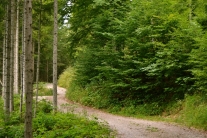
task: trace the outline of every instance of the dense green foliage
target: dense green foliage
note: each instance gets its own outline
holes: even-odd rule
[[[134,107],[140,110],[147,109],[144,113],[152,115],[161,113],[167,108],[169,103],[184,98],[186,94],[193,94],[197,92],[207,93],[205,91],[207,81],[206,78],[207,73],[205,69],[206,63],[205,58],[206,36],[205,32],[207,15],[206,9],[207,3],[202,0],[197,1],[175,0],[165,0],[161,1],[157,0],[141,0],[137,1],[119,0],[114,1],[108,0],[90,0],[86,1],[80,0],[72,1],[67,15],[71,16],[69,21],[68,42],[68,49],[70,49],[69,59],[74,69],[71,73],[73,77],[72,81],[68,82],[71,87],[69,90],[70,96],[77,95],[84,95],[85,98],[75,100],[83,101],[87,104],[101,108],[112,107],[118,107],[119,110],[125,107]]]
[[[38,112],[36,118],[33,119],[33,137],[36,138],[40,138],[47,137],[51,138],[62,137],[68,137],[73,138],[77,137],[94,138],[100,137],[105,138],[113,137],[112,133],[111,135],[111,131],[104,123],[102,124],[98,123],[97,120],[93,119],[90,120],[83,116],[80,116],[69,113],[56,113],[55,115],[52,113],[53,109],[51,103],[48,102],[44,100],[40,101],[38,107]],[[20,117],[18,109],[19,103],[18,98],[19,100],[19,96],[15,97],[15,110],[16,111],[12,112],[10,120],[8,124],[5,124],[4,120],[3,109],[0,110],[0,138],[6,138],[4,137],[13,138],[20,138],[24,137],[24,119]],[[0,101],[0,107],[3,108],[3,102],[1,98]]]
[[[45,137],[53,138],[60,137],[69,137],[74,138],[78,137],[83,138],[81,137],[90,138],[95,138],[99,137],[106,138],[110,137],[110,130],[108,129],[103,125],[98,124],[97,121],[94,120],[90,121],[87,119],[83,117],[76,117],[78,116],[70,113],[62,114],[64,113],[58,113],[54,116],[53,114],[45,114],[41,113],[43,114],[38,114],[37,118],[34,119],[34,125],[33,125],[35,133],[34,132],[34,137],[40,138]]]

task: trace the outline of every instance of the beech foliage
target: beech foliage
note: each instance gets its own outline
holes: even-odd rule
[[[205,53],[206,46],[207,10],[207,2],[201,0],[197,1],[175,0],[141,0],[137,1],[133,0],[91,0],[85,1],[81,0],[71,1],[68,9],[69,23],[69,31],[68,40],[69,48],[72,54],[68,55],[70,60],[72,61],[70,65],[74,67],[76,71],[75,76],[74,83],[83,88],[92,88],[92,92],[104,97],[108,99],[108,104],[118,104],[123,106],[127,101],[135,105],[153,103],[162,106],[172,101],[184,98],[186,94],[192,94],[196,92],[205,92],[207,80],[206,65],[207,65]]]

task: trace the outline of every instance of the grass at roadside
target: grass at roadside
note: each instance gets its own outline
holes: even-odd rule
[[[207,96],[205,95],[198,94],[196,95],[191,95],[193,96],[188,95],[186,96],[184,101],[183,102],[183,110],[180,111],[179,116],[178,115],[175,119],[176,122],[181,123],[187,126],[192,127],[198,128],[200,129],[207,130]]]
[[[129,116],[144,119],[156,121],[160,121],[177,123],[184,126],[191,127],[203,130],[207,130],[207,100],[205,96],[201,96],[200,94],[197,94],[193,95],[186,95],[184,100],[179,100],[168,105],[168,106],[164,112],[162,114],[158,115],[151,116],[147,115],[139,114],[139,108],[131,107],[125,107],[122,109],[116,112],[112,112],[115,114],[123,115],[124,116]],[[132,113],[132,110],[137,110],[137,112],[136,113]],[[111,112],[110,108],[108,111]]]

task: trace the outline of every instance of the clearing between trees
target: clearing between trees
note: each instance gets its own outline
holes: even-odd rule
[[[57,90],[58,94],[58,109],[63,112],[72,112],[76,114],[86,115],[90,118],[97,118],[98,121],[102,121],[107,123],[109,127],[115,131],[117,135],[115,136],[118,138],[207,138],[207,133],[194,129],[181,126],[177,125],[178,124],[173,124],[161,122],[144,120],[140,119],[137,119],[129,117],[124,117],[110,114],[96,109],[80,105],[81,104],[75,103],[70,101],[65,97],[66,89],[60,87],[59,86]],[[42,96],[38,98],[41,99],[48,99],[46,100],[52,101],[52,96]],[[52,84],[47,84],[47,88],[52,89]]]

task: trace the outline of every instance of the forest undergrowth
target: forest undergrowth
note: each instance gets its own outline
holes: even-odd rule
[[[53,111],[52,103],[49,102],[45,100],[41,100],[38,104],[37,114],[35,118],[33,118],[33,137],[36,138],[47,138],[45,137],[52,138],[60,137],[81,138],[83,137],[88,138],[93,138],[100,137],[104,138],[113,137],[111,133],[111,130],[103,123],[98,123],[96,119],[90,119],[90,120],[83,116],[76,115],[71,113],[66,113],[58,112],[54,114]],[[3,103],[2,97],[0,100],[0,107],[2,108],[0,111],[0,138],[20,138],[24,137],[24,111],[20,115],[19,108],[19,99],[20,99],[19,95],[15,95],[15,105],[14,109],[15,109],[11,114],[11,118],[7,124],[5,124],[4,120]],[[45,89],[44,90],[40,90],[40,95],[41,95],[46,92],[50,91],[52,90],[48,90],[44,91]]]

